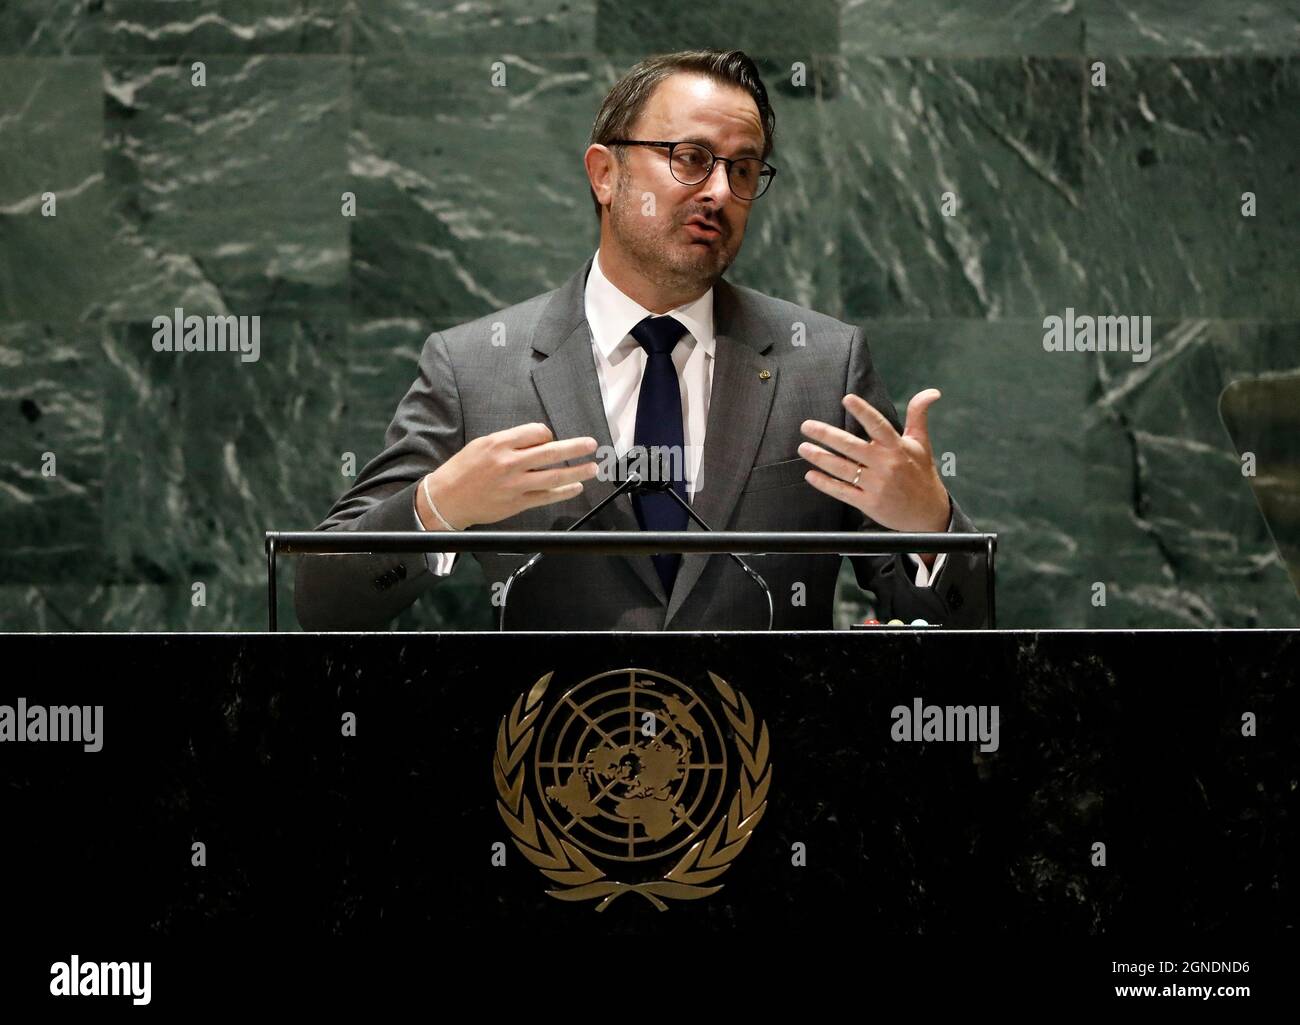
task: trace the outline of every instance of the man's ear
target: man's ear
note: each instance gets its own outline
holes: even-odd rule
[[[601,144],[591,144],[584,154],[584,163],[590,185],[598,200],[604,207],[611,204],[617,168],[615,155],[611,150]]]

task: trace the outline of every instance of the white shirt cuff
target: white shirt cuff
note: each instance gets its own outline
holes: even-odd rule
[[[933,565],[929,570],[918,555],[909,553],[907,557],[912,560],[916,572],[914,582],[915,586],[920,587],[932,586],[937,579],[946,560],[947,553],[938,553]],[[945,532],[952,532],[955,513],[950,513],[950,520]]]
[[[445,576],[452,573],[456,557],[460,553],[452,552],[435,553],[424,553],[427,568],[430,573],[437,576]],[[413,515],[418,529],[422,531],[428,531],[421,521],[413,505]]]

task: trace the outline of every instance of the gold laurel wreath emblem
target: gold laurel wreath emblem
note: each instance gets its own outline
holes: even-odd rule
[[[707,837],[692,844],[675,866],[658,880],[633,884],[610,879],[575,844],[558,836],[534,814],[531,801],[524,791],[524,759],[534,740],[534,726],[553,672],[542,676],[526,695],[521,695],[499,728],[494,763],[499,811],[521,853],[547,877],[566,888],[545,891],[564,902],[602,898],[595,909],[602,912],[616,898],[631,891],[640,894],[662,912],[668,909],[665,899],[696,900],[718,892],[723,885],[704,886],[724,873],[744,848],[765,811],[772,775],[769,733],[765,722],[759,722],[746,698],[711,671],[707,673],[723,702],[724,711],[735,732],[735,745],[741,760],[740,780],[726,816],[719,820]]]

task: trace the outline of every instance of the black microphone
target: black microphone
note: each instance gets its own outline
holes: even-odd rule
[[[619,462],[619,475],[622,480],[614,492],[565,530],[575,530],[624,493],[639,494],[667,492],[685,509],[687,513],[703,530],[713,532],[711,528],[674,489],[671,473],[662,471],[667,464],[665,454],[643,446],[633,446]],[[533,568],[543,556],[539,551],[510,575],[503,589],[501,611],[499,617],[499,630],[504,630],[506,607],[511,586]],[[774,621],[774,604],[770,589],[763,578],[735,553],[727,553],[763,592],[767,601],[769,617],[768,630],[772,629]],[[629,467],[629,462],[636,460],[639,467],[647,458],[651,464],[650,480],[644,479],[640,469]]]
[[[620,462],[619,474],[623,479],[614,492],[608,496],[565,530],[572,531],[584,524],[621,495],[630,491],[643,482],[638,470],[626,471],[626,458]],[[509,593],[513,583],[529,572],[541,559],[544,553],[538,552],[508,576],[502,594],[502,600],[498,626],[499,631],[505,631],[505,617]]]
[[[635,494],[666,492],[680,505],[684,508],[690,518],[706,531],[712,532],[712,529],[678,493],[673,487],[673,481],[668,473],[659,472],[665,458],[661,452],[651,452],[654,469],[651,474],[651,479],[634,488]],[[770,589],[763,578],[737,554],[733,552],[728,554],[763,592],[766,598],[769,613],[768,630],[772,630],[774,619],[774,604]]]

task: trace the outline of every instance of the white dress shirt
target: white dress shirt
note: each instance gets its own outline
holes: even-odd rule
[[[615,454],[621,459],[633,445],[639,390],[648,355],[630,332],[643,319],[654,315],[618,289],[603,275],[597,251],[585,287],[585,315],[591,332],[592,352]],[[684,429],[686,488],[689,502],[701,481],[700,474],[714,364],[713,288],[697,299],[668,312],[688,329],[671,354],[681,385]],[[929,586],[941,569],[947,553],[940,553],[930,572],[917,555],[909,555],[916,567],[915,586]],[[427,553],[426,560],[431,573],[441,576],[451,573],[458,553]],[[417,529],[426,529],[415,513]]]

